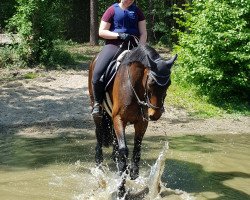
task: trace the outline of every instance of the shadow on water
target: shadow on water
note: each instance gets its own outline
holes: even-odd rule
[[[43,138],[35,138],[25,137],[17,135],[5,135],[0,137],[0,167],[5,170],[12,170],[12,168],[24,168],[24,170],[28,168],[32,169],[46,166],[51,164],[60,163],[64,163],[69,164],[74,163],[79,160],[84,163],[89,163],[94,161],[94,156],[93,156],[95,144],[95,139],[94,135],[83,134],[79,134],[68,136],[70,133],[62,132],[59,136],[55,137]]]
[[[174,137],[158,136],[153,136],[145,137],[143,141],[143,145],[147,147],[143,149],[146,151],[150,151],[153,149],[157,150],[161,148],[162,147],[158,145],[162,143],[162,141],[168,140],[169,142],[169,149],[177,150],[178,151],[191,152],[210,153],[217,151],[216,149],[208,146],[207,144],[219,143],[215,140],[210,138],[205,135],[185,135],[183,136]]]
[[[190,162],[183,161],[171,159],[167,159],[165,167],[166,166],[162,175],[162,182],[166,183],[168,188],[169,187],[172,189],[179,189],[185,191],[189,193],[214,192],[218,193],[220,196],[216,198],[218,200],[239,199],[249,199],[250,197],[249,195],[243,192],[223,184],[223,181],[230,180],[237,177],[244,178],[250,178],[250,174],[238,172],[208,172],[204,170],[202,165],[197,164]]]
[[[203,165],[188,161],[194,159],[191,154],[196,155],[202,155],[207,161],[212,154],[214,154],[214,159],[221,159],[217,155],[223,156],[225,150],[224,148],[230,146],[230,140],[232,140],[235,147],[239,152],[241,154],[247,150],[249,146],[249,136],[242,136],[238,135],[234,136],[227,135],[223,136],[189,135],[182,136],[168,137],[167,139],[170,145],[170,149],[174,152],[183,152],[186,157],[187,161],[180,158],[175,159],[175,157],[167,158],[161,179],[163,183],[167,184],[167,187],[173,189],[178,189],[190,193],[198,194],[204,192],[210,192],[218,194],[218,196],[211,199],[224,200],[235,199],[239,200],[244,199],[250,199],[249,194],[232,187],[230,187],[224,184],[225,181],[241,178],[250,179],[250,174],[232,170],[230,168],[224,169],[218,168],[219,172],[215,171],[206,171]],[[167,137],[156,137],[145,137],[144,144],[149,147],[145,149],[145,153],[159,149],[160,141],[165,141]],[[143,161],[151,165],[156,161],[153,159],[147,159]],[[246,160],[233,160],[240,165],[246,162]],[[230,149],[229,154],[235,150],[228,148]],[[236,159],[243,159],[236,156]],[[243,147],[239,146],[242,142]],[[224,136],[226,140],[223,141]],[[239,141],[240,137],[242,141]],[[196,156],[195,159],[199,159]],[[231,160],[226,162],[233,161]]]
[[[34,137],[29,137],[16,134],[18,132],[13,132],[13,134],[0,134],[0,167],[2,171],[21,170],[40,168],[57,163],[74,164],[80,160],[83,165],[92,163],[94,167],[94,156],[96,140],[94,134],[86,133],[81,129],[89,126],[87,122],[82,124],[78,122],[68,124],[62,121],[57,123],[57,127],[71,126],[77,128],[73,134],[66,131],[62,131],[55,136],[38,138]],[[187,135],[183,136],[167,137],[170,145],[170,150],[174,152],[182,152],[190,156],[188,161],[169,156],[166,161],[164,170],[161,178],[163,183],[166,183],[168,188],[181,190],[189,193],[193,193],[197,194],[205,192],[213,192],[219,195],[213,199],[221,200],[236,199],[250,199],[248,194],[229,186],[225,185],[223,181],[231,180],[235,178],[250,178],[250,174],[237,171],[230,171],[226,170],[220,169],[212,171],[206,171],[203,165],[191,162],[192,158],[191,154],[201,154],[205,157],[207,155],[221,153],[224,144],[221,139],[214,137],[203,135]],[[154,164],[161,150],[163,145],[162,141],[166,141],[166,136],[146,136],[143,141],[142,158],[141,167],[147,169]],[[133,136],[131,133],[127,138],[131,157],[133,140]],[[112,155],[106,153],[103,159],[111,161],[110,156]],[[116,171],[114,162],[109,162],[112,171]],[[243,140],[248,141],[249,136]],[[37,125],[42,127],[42,124]],[[230,143],[227,140],[226,144]],[[164,198],[164,193],[161,194]]]

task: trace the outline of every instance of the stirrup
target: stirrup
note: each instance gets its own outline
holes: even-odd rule
[[[92,110],[92,113],[91,113],[93,117],[102,117],[102,108],[100,104],[99,103],[95,103]]]

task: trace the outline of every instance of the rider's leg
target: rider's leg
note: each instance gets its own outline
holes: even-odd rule
[[[104,83],[101,81],[100,80],[101,77],[104,73],[109,64],[112,59],[116,54],[120,47],[112,44],[107,44],[109,45],[105,45],[102,50],[99,54],[97,59],[93,73],[92,85],[93,87],[94,104],[92,112],[92,115],[97,117],[101,117],[102,115],[102,110],[101,106],[104,96],[105,91],[104,90]]]

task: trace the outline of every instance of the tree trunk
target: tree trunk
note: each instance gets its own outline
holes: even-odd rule
[[[153,0],[149,0],[148,3],[148,20],[147,18],[148,22],[147,20],[148,24],[148,38],[149,42],[154,43],[154,37],[153,26],[154,20],[153,5]]]
[[[98,45],[98,13],[97,15],[98,11],[98,0],[90,0],[90,44],[93,45]]]

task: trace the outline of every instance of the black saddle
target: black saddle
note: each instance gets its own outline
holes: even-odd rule
[[[121,45],[118,51],[114,57],[111,61],[106,70],[104,74],[101,76],[100,81],[102,81],[104,83],[106,92],[107,88],[110,84],[114,78],[116,74],[122,60],[127,52],[133,48],[137,46],[138,46],[139,40],[137,37],[133,36],[132,37],[130,40],[131,41],[123,42]]]
[[[104,84],[105,86],[105,90],[106,92],[107,88],[113,80],[120,66],[120,64],[125,55],[130,51],[128,50],[124,50],[113,59],[108,66],[105,72],[100,79],[100,82],[101,80]]]

